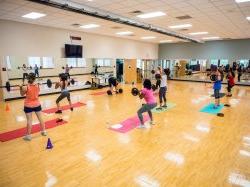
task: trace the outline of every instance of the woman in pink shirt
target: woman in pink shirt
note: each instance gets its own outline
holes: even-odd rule
[[[150,119],[151,119],[150,124],[153,125],[154,125],[153,118],[151,110],[157,106],[157,103],[153,93],[153,90],[151,88],[151,81],[149,79],[145,79],[143,85],[144,88],[141,91],[139,96],[141,100],[143,97],[146,102],[137,112],[138,116],[140,120],[140,126],[139,124],[138,128],[145,128],[144,122],[143,119],[143,115],[141,115],[145,112],[148,112]]]
[[[35,113],[40,123],[41,127],[41,134],[44,136],[48,135],[47,134],[45,130],[45,126],[41,115],[41,105],[38,98],[40,90],[39,85],[38,85],[34,83],[36,78],[35,74],[33,73],[29,73],[27,79],[28,79],[28,83],[27,86],[20,86],[20,92],[21,96],[26,96],[25,100],[24,101],[24,111],[26,115],[27,121],[27,133],[23,139],[27,141],[31,141],[32,121],[32,112],[36,112]]]

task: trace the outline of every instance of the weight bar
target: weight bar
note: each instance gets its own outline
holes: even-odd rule
[[[71,69],[73,69],[73,66],[68,67]],[[64,65],[62,68],[63,69],[65,69]]]
[[[6,89],[9,93],[11,91],[11,87],[14,87],[27,86],[27,84],[23,85],[11,85],[8,80],[5,84],[5,86],[0,86],[0,88],[6,88]],[[43,84],[47,85],[48,88],[51,88],[53,83],[54,84],[59,83],[57,82],[53,82],[49,79],[47,79],[46,83],[40,83],[38,84]],[[68,85],[72,84],[73,85],[74,85],[76,81],[73,79],[70,80]]]

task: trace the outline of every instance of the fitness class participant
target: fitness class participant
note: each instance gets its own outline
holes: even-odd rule
[[[66,64],[65,71],[66,76],[67,74],[67,80],[70,79],[70,73],[69,72],[71,68],[67,65],[69,64]]]
[[[238,77],[238,81],[239,83],[242,75],[242,65],[239,63],[237,67]]]
[[[227,90],[227,97],[231,97],[232,96],[231,91],[232,89],[235,84],[234,79],[235,76],[232,70],[231,69],[228,73],[227,78],[228,85]]]
[[[166,102],[167,102],[166,98],[167,84],[167,78],[168,70],[166,69],[163,70],[163,75],[161,76],[161,80],[159,93],[160,107],[167,107]],[[164,105],[162,105],[163,99],[164,101]]]
[[[39,78],[39,69],[36,63],[34,69],[35,76]]]
[[[109,78],[108,81],[111,93],[112,91],[113,93],[113,89],[115,88],[115,92],[118,93],[118,87],[119,83],[116,78],[112,76],[112,77]]]
[[[28,74],[28,69],[26,65],[27,64],[23,64],[23,66],[21,67],[23,71],[23,78],[22,79],[24,85],[24,80],[27,78]]]
[[[212,82],[214,82],[213,88],[214,90],[215,104],[214,108],[217,109],[215,108],[219,107],[220,103],[220,98],[221,82],[222,82],[221,79],[221,75],[217,67],[214,73],[211,74],[217,75],[216,76],[216,80]]]
[[[24,111],[26,115],[27,123],[27,133],[24,137],[23,139],[27,141],[29,141],[33,138],[31,138],[32,124],[32,112],[36,112],[35,113],[39,121],[41,128],[41,135],[46,136],[47,134],[46,130],[45,132],[45,127],[41,114],[41,105],[39,101],[39,95],[40,89],[38,84],[35,84],[35,81],[36,77],[34,73],[29,73],[28,78],[27,76],[28,81],[28,85],[26,86],[20,86],[20,92],[21,96],[26,96],[25,100],[24,101]]]
[[[56,89],[60,87],[61,89],[61,93],[57,99],[56,101],[57,107],[57,111],[55,113],[59,114],[62,113],[62,110],[60,110],[60,101],[64,99],[65,98],[67,98],[68,101],[70,106],[71,111],[73,111],[73,109],[70,97],[70,93],[68,89],[67,90],[68,84],[67,78],[68,78],[67,74],[61,74],[60,77],[60,82],[56,83],[55,88]]]
[[[149,116],[151,121],[150,122],[151,125],[154,125],[153,118],[153,116],[151,110],[157,106],[157,103],[155,98],[153,94],[153,90],[151,88],[151,81],[149,79],[145,79],[143,85],[144,88],[141,91],[139,96],[141,100],[143,97],[146,102],[137,112],[138,116],[140,120],[140,126],[139,124],[138,128],[145,128],[144,122],[143,119],[143,115],[141,115],[145,112],[148,112]]]
[[[157,89],[160,88],[161,81],[161,77],[162,71],[160,66],[158,66],[157,69],[155,76],[156,80],[156,87]]]
[[[94,74],[97,75],[98,75],[98,68],[97,63],[94,68],[95,68]]]

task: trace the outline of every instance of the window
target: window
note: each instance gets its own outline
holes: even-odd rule
[[[97,66],[104,66],[103,59],[97,59],[96,62]]]
[[[112,65],[112,59],[96,59],[95,61],[98,67],[99,66],[107,66],[111,67]]]
[[[228,60],[226,59],[221,59],[220,62],[220,66],[224,65],[225,67],[228,63]]]
[[[54,68],[53,58],[51,57],[42,57],[42,67],[45,68]]]
[[[104,59],[104,66],[112,66],[112,62],[111,59]]]
[[[6,67],[9,71],[11,68],[11,61],[10,56],[6,56],[5,59],[6,65]]]
[[[87,63],[86,65],[86,61],[85,58],[67,58],[67,63],[70,68],[71,66],[74,67],[86,67]]]
[[[137,68],[142,69],[142,60],[141,59],[137,59]]]
[[[210,65],[214,65],[218,66],[218,59],[211,59],[210,63],[212,64]]]
[[[28,57],[28,66],[31,66],[32,68],[35,67],[36,64],[39,68],[41,66],[40,57]]]
[[[87,66],[85,58],[78,58],[77,61],[77,67],[86,67]]]
[[[247,67],[248,67],[250,61],[246,59],[242,59],[238,62],[246,68]]]

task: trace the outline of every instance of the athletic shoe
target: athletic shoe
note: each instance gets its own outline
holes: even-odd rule
[[[73,111],[73,107],[69,109],[71,110],[72,111]]]
[[[145,128],[145,125],[141,125],[141,124],[136,128],[140,129]]]
[[[166,104],[161,107],[167,108],[167,105]]]
[[[62,114],[62,110],[58,110],[54,113],[58,114]]]
[[[42,131],[41,134],[43,136],[47,136],[47,132],[46,131]]]
[[[150,121],[150,125],[155,125],[154,121]]]
[[[27,141],[31,141],[32,137],[31,139],[31,135],[25,135],[23,138],[23,140]]]

